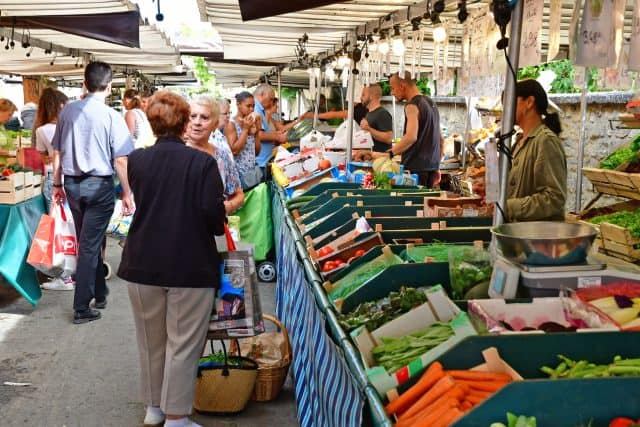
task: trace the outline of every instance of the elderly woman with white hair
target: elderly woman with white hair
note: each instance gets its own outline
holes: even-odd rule
[[[220,105],[212,96],[201,95],[194,98],[190,104],[190,120],[186,135],[187,145],[209,154],[214,157],[218,165],[223,184],[225,199],[224,205],[227,214],[233,213],[244,204],[244,196],[237,167],[230,149],[226,146],[210,142],[211,135],[217,129],[220,116]]]

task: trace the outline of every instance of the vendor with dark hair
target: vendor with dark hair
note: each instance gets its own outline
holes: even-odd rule
[[[567,162],[562,143],[558,135],[562,131],[558,114],[546,112],[549,105],[546,92],[536,80],[524,80],[517,83],[516,88],[517,101],[515,123],[522,129],[522,133],[512,151],[512,164],[508,179],[506,215],[508,221],[528,221],[563,220],[567,189]]]

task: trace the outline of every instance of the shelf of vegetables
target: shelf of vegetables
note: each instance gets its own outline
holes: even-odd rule
[[[438,230],[419,227],[441,219],[417,217],[412,211],[385,219],[379,216],[410,207],[396,205],[350,207],[338,216],[328,218],[309,230],[301,228],[285,208],[285,220],[296,240],[296,250],[333,340],[344,352],[345,361],[366,398],[372,424],[378,426],[411,425],[428,413],[461,425],[489,425],[488,421],[505,422],[507,412],[522,414],[521,422],[532,422],[532,417],[551,426],[562,415],[555,407],[543,413],[539,404],[514,404],[513,393],[524,396],[528,387],[553,393],[562,388],[583,395],[580,381],[631,382],[634,378],[578,379],[574,376],[615,375],[619,372],[640,373],[632,364],[640,354],[640,344],[627,345],[637,339],[638,332],[564,333],[541,333],[537,335],[515,335],[520,329],[510,329],[511,334],[499,333],[480,337],[469,318],[458,307],[466,307],[466,301],[457,301],[455,306],[450,298],[463,300],[477,298],[486,291],[492,268],[487,253],[477,241],[490,241],[489,225],[480,218],[446,218],[457,226]],[[366,235],[365,240],[379,234],[383,243],[364,249],[358,248],[356,238],[348,249],[325,253],[315,260],[309,253],[309,239],[321,245],[352,232],[365,212],[370,226],[382,231]],[[483,352],[494,347],[516,375],[507,380],[503,371],[490,371],[480,376],[470,369],[484,363]],[[548,332],[576,329],[565,328],[563,303],[557,299],[544,307],[554,306],[558,313],[539,328],[551,327]],[[635,407],[626,412],[619,406],[608,412],[600,407],[589,414],[597,423],[618,416],[638,415]],[[436,382],[406,395],[413,386],[421,383],[435,362],[441,364],[443,373]],[[387,410],[398,400],[421,404],[406,415]],[[323,262],[337,260],[341,255],[345,265],[330,274],[323,273]],[[338,190],[338,183],[305,200],[301,207]],[[362,196],[363,199],[398,196]],[[283,207],[287,198],[280,192]],[[531,318],[539,319],[533,308]],[[572,374],[556,374],[563,369]],[[308,206],[322,207],[326,202]],[[430,405],[439,404],[438,412]],[[488,333],[487,325],[479,330]],[[499,329],[518,327],[514,324]],[[314,214],[318,208],[306,211]],[[320,252],[324,247],[315,245]]]

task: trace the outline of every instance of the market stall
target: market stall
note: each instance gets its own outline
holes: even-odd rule
[[[26,263],[32,239],[41,216],[45,211],[44,197],[38,195],[13,205],[0,204],[0,273],[6,281],[20,292],[31,304],[36,305],[41,296],[40,285],[34,268]]]
[[[516,107],[516,72],[520,66],[542,63],[543,54],[553,60],[563,48],[578,65],[616,68],[609,73],[623,75],[630,57],[618,56],[627,35],[638,35],[631,18],[639,9],[622,3],[592,4],[531,1],[468,5],[461,1],[454,8],[444,2],[412,4],[368,22],[360,14],[362,5],[331,6],[264,19],[264,26],[236,22],[233,9],[217,15],[204,11],[219,28],[231,58],[259,57],[262,67],[288,60],[289,69],[308,67],[310,95],[317,112],[321,88],[339,68],[348,106],[347,125],[330,136],[318,131],[300,139],[300,153],[278,153],[274,162],[276,235],[279,240],[279,274],[291,279],[285,269],[298,271],[293,283],[279,280],[278,308],[284,323],[298,321],[307,314],[291,303],[292,294],[313,298],[322,317],[309,318],[308,325],[323,321],[334,344],[324,347],[329,353],[341,348],[351,375],[339,379],[359,389],[374,425],[415,425],[422,416],[424,425],[449,425],[462,416],[457,425],[482,425],[504,421],[508,410],[535,417],[551,426],[572,423],[552,406],[543,412],[533,398],[521,405],[510,400],[528,389],[557,397],[562,403],[594,398],[581,388],[631,384],[635,379],[596,377],[629,375],[637,352],[612,343],[630,338],[638,316],[638,265],[609,262],[598,254],[598,248],[636,262],[638,239],[634,216],[603,211],[589,217],[581,214],[574,220],[600,223],[600,239],[592,226],[582,223],[533,224],[520,230],[509,224],[489,230],[482,217],[498,226],[503,223]],[[369,158],[351,162],[352,148],[366,148],[366,139],[352,123],[356,87],[406,69],[416,78],[430,71],[439,89],[446,93],[456,66],[458,93],[468,96],[499,97],[504,90],[504,106],[485,102],[488,115],[501,115],[500,125],[490,124],[483,129],[469,128],[450,141],[462,179],[453,186],[460,194],[443,196],[400,188],[415,184],[409,171],[384,170]],[[636,199],[636,171],[626,166],[615,172],[584,171],[601,193]],[[618,415],[631,415],[637,407],[601,405],[575,423],[592,421],[604,426]],[[309,413],[310,404],[304,392],[317,380],[300,374],[296,378],[301,419]],[[260,45],[285,45],[290,38],[298,38],[298,47],[312,59],[304,62],[304,55],[262,49]],[[305,357],[321,347],[308,338],[308,326],[298,330],[298,349]],[[337,44],[332,30],[348,25],[349,17],[334,19],[348,10],[359,26]],[[611,25],[597,28],[604,39],[577,36],[597,25],[601,11]],[[483,303],[488,296],[504,299],[527,298],[507,305]],[[268,80],[288,73],[278,64],[262,78]],[[529,361],[530,345],[550,351]],[[603,353],[593,349],[601,338],[613,341]],[[614,45],[617,59],[596,63]],[[580,171],[585,138],[582,130],[577,152]],[[307,23],[310,36],[301,38],[293,29]],[[616,330],[601,334],[573,334],[577,330]],[[638,151],[635,142],[626,152],[636,164]],[[360,183],[365,190],[376,186],[378,194],[355,190],[352,183]],[[249,43],[257,44],[255,56],[239,48]],[[323,157],[330,163],[319,169],[312,158]],[[631,58],[638,54],[637,45],[629,44]],[[420,25],[431,18],[431,32]],[[204,5],[225,7],[217,2],[209,1]],[[576,179],[579,199],[581,174]],[[486,248],[495,235],[495,247]],[[326,396],[318,394],[321,408]],[[530,380],[551,377],[543,383]],[[536,335],[517,335],[534,330]]]

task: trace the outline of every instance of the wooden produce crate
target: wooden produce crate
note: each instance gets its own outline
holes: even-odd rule
[[[615,196],[623,197],[640,200],[640,173],[633,173],[593,168],[583,168],[583,173],[591,182],[594,186],[597,192]]]
[[[611,256],[622,259],[629,262],[636,262],[640,261],[640,239],[632,237],[628,229],[609,223],[601,223],[600,230],[602,241],[601,251]]]
[[[22,172],[18,172],[0,180],[0,204],[14,204],[19,203],[25,200],[25,192],[24,188],[25,180],[25,174]]]

